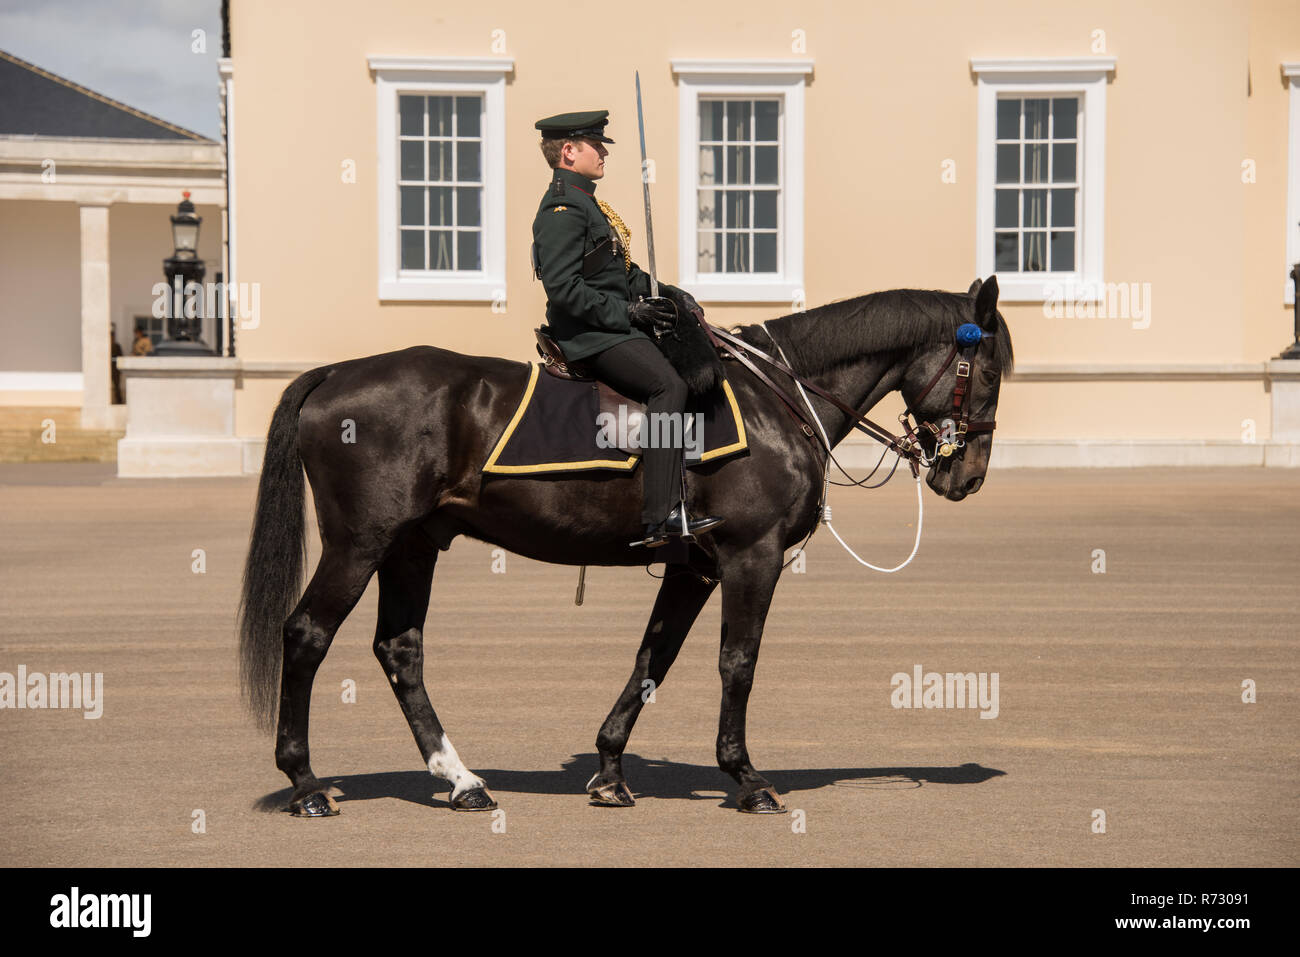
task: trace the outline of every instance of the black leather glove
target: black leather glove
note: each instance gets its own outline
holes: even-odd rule
[[[630,302],[627,310],[630,325],[652,336],[656,336],[674,328],[677,316],[671,303],[653,299],[643,300]]]
[[[679,310],[683,315],[694,314],[702,323],[704,318],[704,311],[691,294],[675,286],[661,283],[659,287],[661,295],[674,300],[678,306]]]

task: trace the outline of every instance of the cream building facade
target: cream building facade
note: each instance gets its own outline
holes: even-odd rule
[[[1300,364],[1272,360],[1292,339],[1291,264],[1300,261],[1300,11],[1292,0],[1058,3],[943,0],[899,5],[662,2],[650,10],[584,2],[447,7],[410,0],[374,0],[364,8],[232,0],[230,57],[223,62],[231,202],[230,278],[245,307],[237,310],[238,356],[192,372],[221,380],[219,425],[201,440],[221,443],[220,464],[184,455],[182,435],[167,465],[138,460],[141,473],[258,469],[265,428],[280,391],[298,372],[323,363],[422,344],[530,361],[546,298],[530,271],[531,220],[550,178],[532,125],[537,118],[569,110],[610,109],[612,150],[600,192],[633,228],[633,255],[645,265],[633,70],[641,72],[660,277],[693,291],[716,325],[748,323],[871,291],[901,287],[964,290],[975,277],[997,273],[1018,367],[1002,391],[994,465],[1300,464]]]

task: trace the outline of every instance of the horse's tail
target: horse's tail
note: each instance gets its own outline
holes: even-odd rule
[[[304,475],[299,451],[298,414],[309,393],[324,381],[332,369],[323,366],[304,373],[286,388],[272,417],[259,484],[254,522],[245,567],[239,613],[241,687],[251,713],[262,728],[273,729],[276,720],[282,651],[282,628],[301,590],[305,569],[306,545]]]

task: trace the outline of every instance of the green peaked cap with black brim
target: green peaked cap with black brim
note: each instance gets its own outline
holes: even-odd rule
[[[611,144],[615,142],[603,134],[608,121],[609,110],[564,113],[539,120],[535,124],[535,128],[541,132],[544,139],[588,139]]]

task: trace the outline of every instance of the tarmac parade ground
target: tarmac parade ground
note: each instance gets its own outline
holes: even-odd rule
[[[109,465],[0,465],[0,672],[103,674],[99,718],[77,709],[0,708],[0,854],[9,865],[859,865],[1294,866],[1300,863],[1300,666],[1296,609],[1300,546],[1300,475],[1286,469],[993,471],[977,496],[952,504],[926,492],[925,533],[917,560],[899,575],[880,575],[856,565],[823,529],[812,540],[803,570],[787,569],[773,599],[749,711],[750,753],[796,814],[742,816],[729,800],[735,784],[714,766],[720,597],[716,593],[633,734],[625,765],[636,808],[589,807],[582,788],[595,769],[594,736],[627,676],[658,585],[641,569],[589,568],[584,606],[572,605],[577,570],[535,563],[462,538],[439,561],[425,643],[429,693],[463,760],[486,780],[505,814],[453,814],[446,787],[429,776],[370,647],[375,619],[375,584],[341,629],[316,680],[311,731],[314,769],[339,789],[340,817],[313,821],[253,810],[253,802],[284,787],[269,737],[256,732],[237,699],[234,617],[256,486],[250,479],[119,481]],[[892,566],[911,548],[915,494],[905,473],[880,492],[831,489],[836,529],[868,560]],[[995,709],[894,707],[915,670],[983,675],[986,703],[997,677]]]

